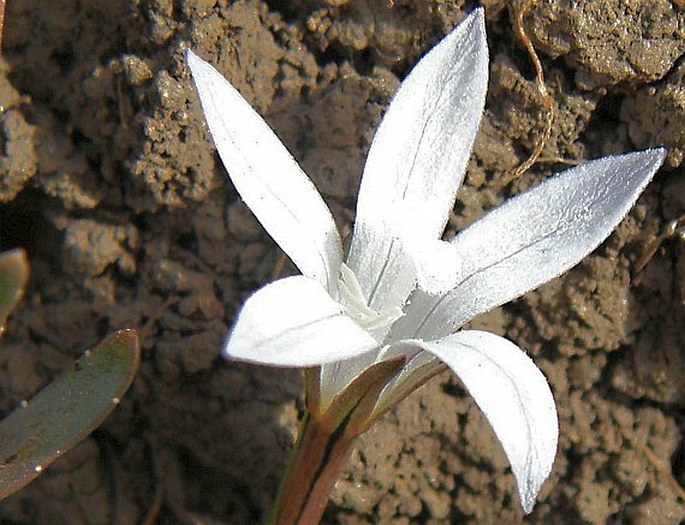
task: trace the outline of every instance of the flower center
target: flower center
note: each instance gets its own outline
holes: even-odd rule
[[[346,264],[341,263],[338,285],[339,301],[344,306],[346,314],[354,320],[380,342],[387,333],[394,322],[405,314],[400,307],[394,306],[378,311],[370,308],[355,274]]]

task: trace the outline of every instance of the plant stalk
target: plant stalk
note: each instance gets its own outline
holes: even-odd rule
[[[341,472],[347,463],[353,449],[356,436],[345,433],[347,425],[343,422],[332,432],[324,428],[317,419],[307,412],[301,423],[298,439],[290,455],[288,466],[282,480],[278,495],[269,520],[270,525],[315,525],[319,523],[324,512],[331,492]]]

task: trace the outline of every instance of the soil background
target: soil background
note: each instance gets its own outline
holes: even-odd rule
[[[355,197],[365,154],[381,116],[399,82],[414,63],[476,5],[458,0],[243,0],[8,0],[0,82],[0,227],[2,249],[23,245],[30,253],[32,276],[27,296],[11,320],[0,348],[0,411],[8,413],[106,335],[124,326],[141,328],[144,353],[140,372],[118,409],[90,438],[52,465],[42,477],[0,504],[1,523],[44,524],[259,524],[271,504],[302,410],[300,373],[227,363],[218,355],[222,342],[245,295],[272,279],[281,254],[238,198],[217,158],[181,53],[187,46],[218,67],[269,122],[310,175],[345,232],[353,224]],[[523,518],[510,466],[486,421],[453,374],[446,372],[415,393],[363,437],[332,497],[324,522],[331,524],[562,523],[676,524],[685,521],[685,335],[685,243],[677,236],[665,240],[642,270],[635,265],[669,223],[685,213],[685,6],[677,0],[540,0],[525,18],[525,27],[541,57],[554,103],[554,126],[539,163],[506,187],[502,179],[529,155],[542,134],[547,111],[535,85],[531,61],[515,35],[513,13],[523,3],[488,0],[485,4],[491,60],[487,106],[464,185],[460,190],[447,236],[506,199],[576,161],[658,145],[669,146],[668,162],[618,229],[596,252],[563,277],[473,322],[513,340],[528,351],[550,380],[560,413],[561,439],[553,472],[532,515]]]

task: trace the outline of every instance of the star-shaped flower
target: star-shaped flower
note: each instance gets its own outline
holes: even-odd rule
[[[350,248],[346,258],[335,222],[314,186],[266,123],[217,71],[188,50],[187,57],[210,130],[222,160],[238,192],[276,242],[290,257],[303,275],[284,278],[262,288],[246,301],[225,344],[224,355],[231,359],[284,367],[317,367],[307,373],[307,408],[322,419],[329,417],[333,428],[345,417],[348,432],[362,432],[383,413],[447,365],[458,376],[488,418],[512,466],[524,510],[530,513],[541,485],[550,473],[557,446],[558,422],[553,397],[545,377],[528,356],[511,341],[485,331],[457,329],[476,316],[509,301],[567,271],[601,243],[625,215],[664,160],[665,150],[655,149],[604,158],[568,170],[505,203],[447,242],[440,240],[466,168],[485,102],[488,74],[488,56],[483,9],[476,9],[415,66],[395,95],[373,139],[363,173]]]

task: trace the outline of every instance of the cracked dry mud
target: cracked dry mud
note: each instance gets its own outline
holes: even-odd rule
[[[9,0],[0,81],[0,210],[2,247],[27,246],[33,267],[29,292],[0,345],[0,407],[5,414],[47,382],[83,349],[119,327],[143,327],[144,358],[139,375],[113,416],[81,445],[54,464],[42,477],[0,505],[0,521],[6,523],[95,524],[134,523],[258,523],[270,506],[302,408],[299,373],[226,363],[219,356],[219,347],[244,296],[271,279],[281,254],[236,195],[218,162],[181,54],[187,46],[218,67],[279,133],[325,197],[343,231],[352,225],[356,190],[366,150],[391,95],[412,64],[475,5],[461,0],[91,0]],[[667,223],[685,213],[683,158],[685,147],[685,8],[674,0],[540,0],[525,18],[525,27],[543,62],[556,117],[540,163],[502,190],[500,180],[529,155],[542,131],[545,116],[529,59],[514,33],[512,9],[523,2],[485,1],[491,60],[487,108],[451,225],[460,229],[494,205],[564,168],[562,163],[662,144],[671,148],[666,165],[616,232],[592,255],[566,275],[473,323],[515,340],[530,353],[549,378],[558,404],[562,434],[556,463],[532,516],[522,517],[510,468],[486,421],[454,377],[446,372],[415,393],[364,436],[335,490],[324,521],[329,524],[564,523],[678,523],[685,519],[685,336],[685,245],[681,239],[668,239],[641,272],[634,265]]]

